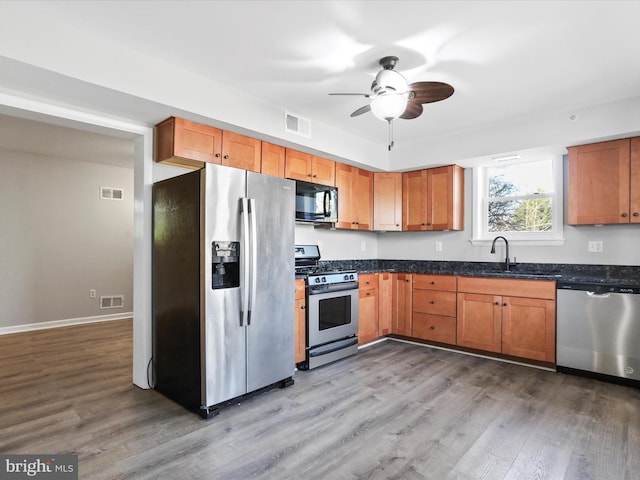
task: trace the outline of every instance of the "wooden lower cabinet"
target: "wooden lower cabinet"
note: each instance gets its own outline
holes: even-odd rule
[[[359,310],[358,343],[361,345],[371,342],[379,337],[378,328],[378,278],[377,274],[361,274],[359,277]]]
[[[306,309],[305,286],[305,279],[295,279],[295,292],[294,343],[294,360],[296,364],[305,360],[306,355],[305,351],[306,345]]]
[[[551,363],[555,363],[556,293],[555,281],[498,279],[459,277],[458,282],[457,345],[465,347]]]
[[[500,353],[502,349],[502,336],[501,332],[502,322],[502,313],[500,297],[489,295],[466,293],[458,293],[457,341],[457,345],[492,352]]]
[[[456,312],[457,308],[456,297],[456,276],[415,274],[413,278],[412,301],[412,337],[441,343],[456,344]]]
[[[411,336],[412,330],[412,274],[396,273],[394,277],[392,295],[392,322],[391,333],[404,336]]]
[[[378,334],[381,337],[391,334],[393,313],[393,300],[394,274],[387,272],[378,273]]]
[[[511,297],[503,297],[502,336],[502,353],[519,357],[551,362],[555,362],[555,301],[542,299]]]

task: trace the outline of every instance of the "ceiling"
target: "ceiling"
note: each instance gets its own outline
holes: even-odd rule
[[[635,61],[640,40],[640,1],[245,1],[138,1],[116,2],[95,0],[90,2],[62,1],[37,3],[59,28],[68,25],[152,57],[156,57],[242,91],[255,98],[316,121],[326,123],[364,139],[386,145],[388,127],[369,113],[351,119],[350,113],[368,102],[364,97],[328,96],[330,92],[368,92],[381,56],[394,55],[400,58],[397,68],[410,81],[442,81],[456,88],[452,98],[425,106],[423,115],[413,120],[394,120],[395,143],[416,143],[440,136],[460,135],[481,127],[502,125],[556,111],[565,111],[640,96],[640,62]],[[0,133],[7,128],[0,118]]]

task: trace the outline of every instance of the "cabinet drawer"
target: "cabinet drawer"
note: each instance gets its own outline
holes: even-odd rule
[[[358,277],[359,289],[369,288],[378,288],[378,274],[360,274]]]
[[[455,292],[457,289],[457,277],[444,275],[436,275],[414,274],[413,277],[413,289],[424,289],[450,291]]]
[[[455,292],[448,292],[428,290],[419,290],[413,289],[413,312],[427,313],[430,314],[450,316],[456,316],[457,297]]]
[[[447,316],[427,314],[425,313],[413,313],[412,337],[416,338],[444,343],[451,344],[456,344],[456,318]]]

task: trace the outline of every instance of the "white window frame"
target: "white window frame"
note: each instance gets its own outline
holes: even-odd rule
[[[473,168],[473,223],[471,243],[475,245],[483,245],[491,243],[496,236],[504,236],[513,244],[537,246],[562,245],[564,243],[563,222],[564,205],[563,200],[563,159],[561,155],[554,155],[550,157],[499,163],[495,161],[485,163]],[[498,165],[514,165],[534,162],[551,158],[552,163],[553,185],[553,191],[550,196],[552,200],[552,227],[550,231],[542,232],[488,232],[488,199],[486,195],[488,191],[488,168]],[[534,198],[537,196],[523,196],[519,199]]]

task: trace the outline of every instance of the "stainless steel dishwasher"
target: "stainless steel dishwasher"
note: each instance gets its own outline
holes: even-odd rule
[[[557,370],[567,373],[588,374],[606,380],[640,386],[640,287],[633,287],[564,282],[557,282]]]

